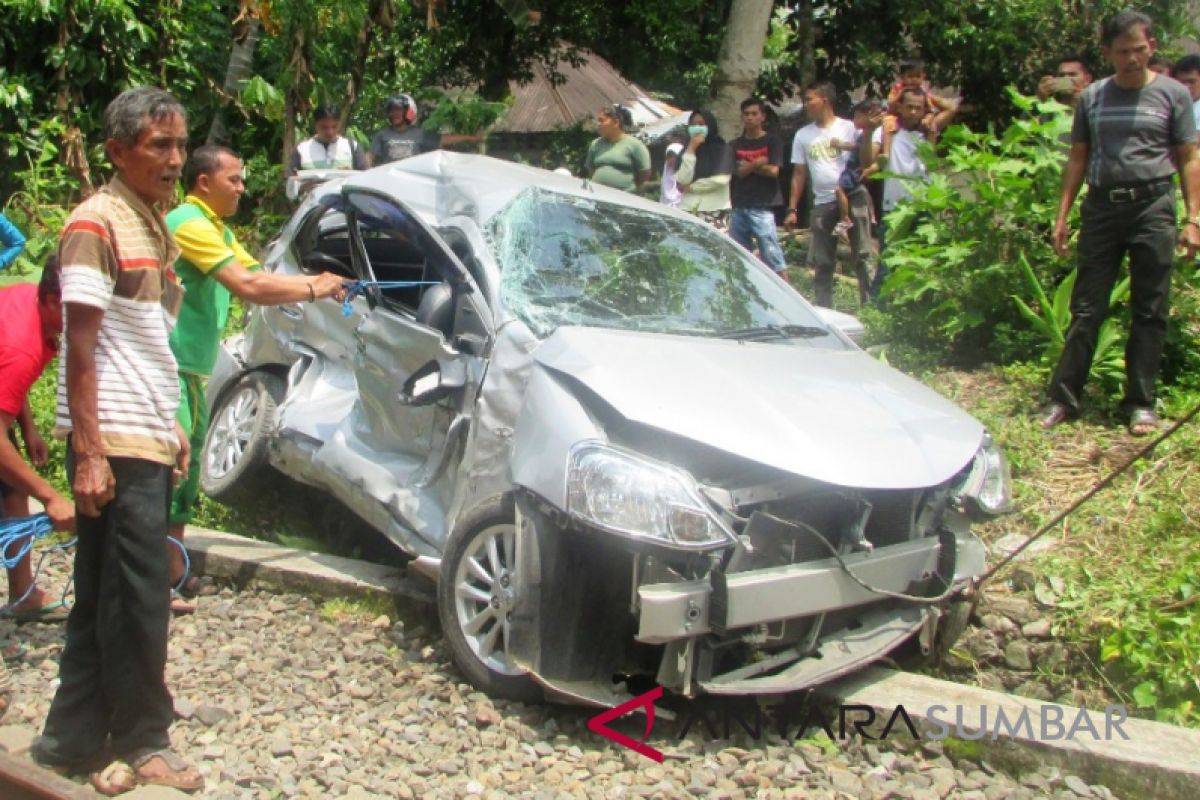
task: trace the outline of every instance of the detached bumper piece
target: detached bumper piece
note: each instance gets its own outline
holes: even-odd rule
[[[801,618],[872,604],[883,597],[863,587],[843,569],[833,557],[743,572],[715,573],[712,580],[697,580],[639,586],[640,616],[636,640],[653,644],[795,618]],[[889,591],[908,592],[934,578],[941,565],[942,545],[938,538],[926,537],[869,552],[857,552],[842,557],[848,569],[865,584]],[[888,617],[897,617],[896,611],[890,611]]]

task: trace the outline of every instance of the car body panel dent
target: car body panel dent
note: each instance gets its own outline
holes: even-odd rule
[[[859,351],[816,350],[779,342],[758,343],[583,328],[558,329],[534,355],[538,363],[579,380],[624,417],[778,469],[834,485],[886,489],[916,488],[944,483],[972,460],[983,435],[982,425],[936,393]]]

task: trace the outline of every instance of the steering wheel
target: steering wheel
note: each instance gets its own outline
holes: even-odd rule
[[[303,266],[307,269],[320,271],[321,270],[333,271],[345,277],[353,277],[353,272],[349,267],[337,258],[318,250],[314,250],[305,256],[303,260]]]

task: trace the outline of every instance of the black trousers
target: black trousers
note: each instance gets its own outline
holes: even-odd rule
[[[173,719],[173,702],[165,682],[169,620],[169,582],[166,544],[171,481],[170,466],[132,458],[109,458],[116,483],[116,496],[96,518],[77,515],[78,540],[74,568],[75,602],[66,625],[66,641],[60,664],[60,682],[34,755],[45,764],[84,766],[96,760],[109,739],[113,755],[131,759],[143,753],[169,747],[168,729]],[[73,458],[67,467],[73,481]]]
[[[1156,381],[1165,342],[1171,274],[1176,238],[1174,190],[1155,199],[1140,203],[1108,204],[1086,198],[1081,209],[1082,222],[1078,247],[1078,269],[1071,301],[1072,318],[1066,337],[1063,352],[1048,389],[1051,399],[1077,412],[1096,346],[1100,327],[1108,315],[1110,294],[1118,278],[1121,262],[1128,253],[1131,279],[1131,328],[1125,351],[1126,387],[1123,405],[1126,409],[1153,407]]]

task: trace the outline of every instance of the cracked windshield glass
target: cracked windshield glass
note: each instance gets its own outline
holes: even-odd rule
[[[532,188],[521,194],[489,223],[487,238],[502,272],[501,290],[505,306],[542,338],[561,326],[587,326],[691,335],[790,339],[818,347],[840,349],[844,346],[797,296],[743,254],[733,244],[708,227],[635,208]]]

